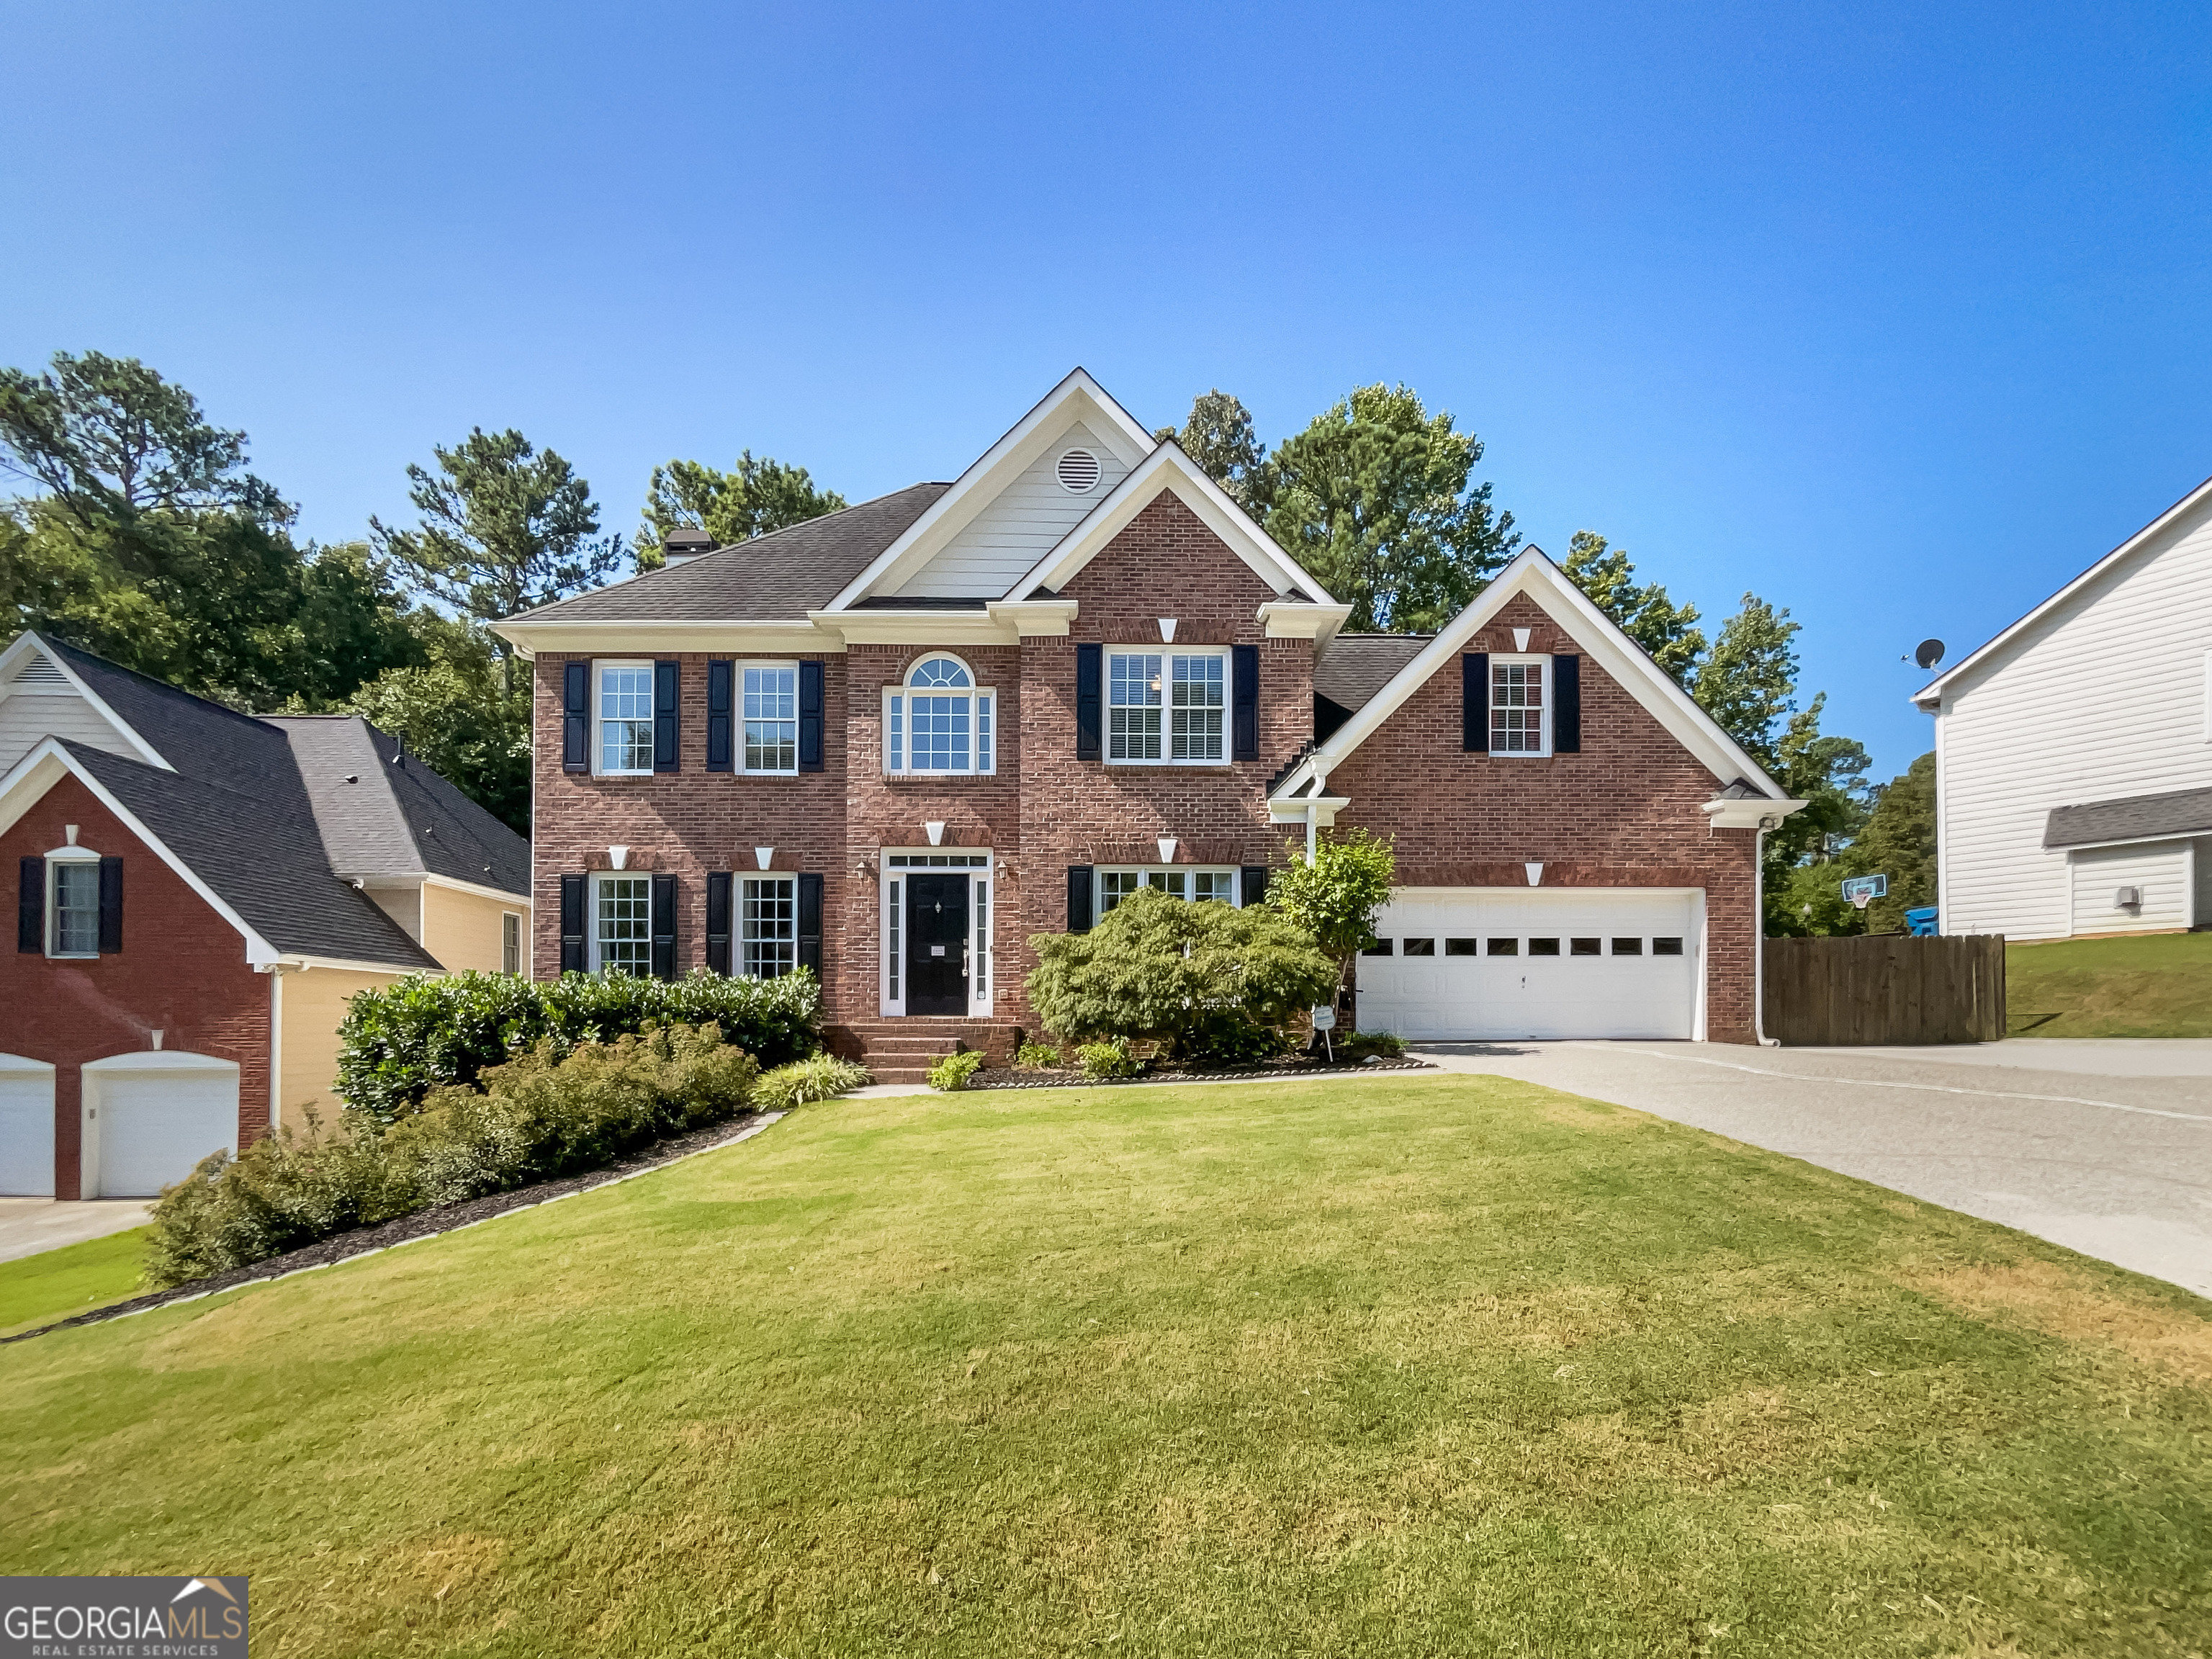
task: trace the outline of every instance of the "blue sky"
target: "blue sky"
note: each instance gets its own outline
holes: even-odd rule
[[[102,5],[0,5],[10,69],[0,361],[33,367],[58,347],[139,356],[195,391],[326,540],[405,511],[404,466],[476,425],[514,425],[574,459],[624,530],[656,460],[764,453],[803,464],[853,499],[957,471],[1070,366],[1083,363],[1149,424],[1178,422],[1195,392],[1236,391],[1273,441],[1359,382],[1404,380],[1481,435],[1498,502],[1548,551],[1592,526],[1716,620],[1750,586],[1801,619],[1807,688],[1831,691],[1829,728],[1863,737],[1886,775],[1927,745],[1902,653],[1932,633],[1961,655],[2211,473],[2212,11],[2181,6],[1070,8]]]

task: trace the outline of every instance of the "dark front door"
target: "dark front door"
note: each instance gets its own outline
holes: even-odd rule
[[[964,1015],[969,1011],[969,878],[964,875],[912,874],[908,878],[907,1012],[918,1015]]]

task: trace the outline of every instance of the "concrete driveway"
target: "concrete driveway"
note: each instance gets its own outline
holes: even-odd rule
[[[1510,1076],[1690,1124],[1993,1221],[2212,1297],[2212,1041],[2018,1041],[1945,1048],[1760,1048],[1681,1042],[1511,1042],[1413,1045],[1417,1053],[1450,1070]]]
[[[0,1261],[6,1261],[121,1231],[142,1224],[149,1217],[152,1203],[144,1200],[104,1200],[64,1203],[43,1198],[0,1197]]]

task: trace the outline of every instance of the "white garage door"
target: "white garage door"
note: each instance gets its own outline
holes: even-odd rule
[[[52,1196],[54,1191],[54,1069],[51,1065],[14,1055],[0,1054],[0,1196]]]
[[[152,1196],[190,1174],[198,1162],[219,1149],[235,1149],[239,1112],[239,1075],[236,1065],[199,1055],[146,1054],[93,1062],[85,1066],[88,1109],[97,1116],[88,1123],[88,1142],[94,1145],[96,1194],[104,1197]]]
[[[1701,894],[1694,890],[1615,889],[1406,889],[1384,908],[1377,922],[1378,946],[1358,961],[1359,1026],[1424,1039],[1689,1038],[1696,1022]]]

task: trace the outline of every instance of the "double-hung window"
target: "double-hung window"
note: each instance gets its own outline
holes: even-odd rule
[[[1155,866],[1101,867],[1097,872],[1098,913],[1102,916],[1144,886],[1153,887],[1176,899],[1195,902],[1216,900],[1235,906],[1240,905],[1240,872],[1236,868],[1206,868],[1177,866]]]
[[[1108,761],[1119,763],[1208,764],[1226,763],[1231,678],[1229,653],[1224,650],[1107,653]]]
[[[750,773],[794,774],[798,771],[798,665],[794,664],[748,665],[742,669],[743,770]]]
[[[1500,757],[1547,757],[1551,748],[1548,715],[1550,658],[1540,656],[1492,656],[1490,660],[1490,753]]]
[[[601,662],[596,665],[598,771],[603,775],[651,775],[654,767],[654,672],[652,662]]]
[[[46,862],[49,893],[48,955],[58,957],[90,957],[99,956],[100,868],[96,854],[66,858],[52,856]]]
[[[740,878],[739,974],[745,978],[771,979],[793,973],[797,965],[797,898],[795,877]]]
[[[591,924],[591,965],[593,972],[648,976],[651,972],[651,878],[647,875],[609,872],[594,875]]]
[[[901,684],[884,693],[885,770],[893,774],[990,774],[994,772],[995,695],[992,689],[977,686],[969,668],[956,658],[938,654],[917,661]]]

